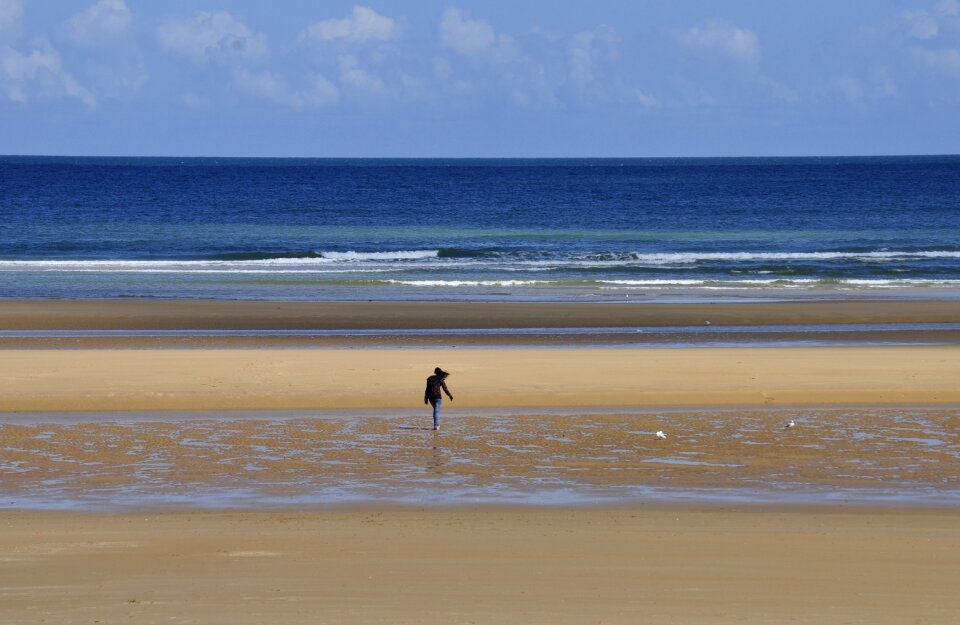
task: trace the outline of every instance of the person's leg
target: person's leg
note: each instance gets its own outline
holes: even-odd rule
[[[439,415],[441,407],[442,402],[442,398],[437,398],[431,400],[433,407],[433,426],[435,430],[439,428]]]

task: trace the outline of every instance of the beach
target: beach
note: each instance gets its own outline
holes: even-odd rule
[[[98,300],[11,300],[0,303],[0,392],[5,410],[0,549],[0,623],[181,622],[214,623],[950,623],[960,609],[953,590],[960,568],[958,391],[960,303],[952,301],[850,301],[667,304],[290,302]],[[429,431],[429,409],[422,404],[423,380],[438,365],[451,372],[440,434]],[[628,338],[637,333],[660,337],[649,344]]]
[[[439,364],[452,371],[451,384],[459,393],[452,407],[475,408],[595,407],[870,404],[954,404],[960,402],[955,373],[960,369],[960,349],[950,346],[924,347],[716,348],[644,351],[635,349],[387,349],[353,350],[292,349],[156,350],[12,350],[4,353],[0,390],[7,409],[16,411],[349,409],[415,409],[422,404],[422,380]]]
[[[630,509],[555,509],[357,510],[346,512],[153,512],[131,515],[1,513],[0,623],[196,623],[234,625],[277,623],[567,623],[692,624],[743,623],[858,624],[953,623],[960,608],[955,590],[960,538],[955,511],[876,509],[712,509],[641,507]]]
[[[8,411],[130,410],[256,410],[364,408],[387,409],[416,408],[423,377],[441,363],[460,391],[456,407],[482,408],[915,404],[960,403],[955,371],[960,370],[960,330],[923,330],[924,326],[960,319],[960,302],[816,302],[661,305],[571,304],[259,302],[35,301],[6,301],[0,309],[0,331],[27,331],[26,335],[0,337],[4,352],[0,389]],[[784,346],[775,339],[745,348],[698,345],[746,325],[758,330],[774,324],[788,337],[805,336],[814,346]],[[638,349],[629,338],[672,328],[687,329],[665,345],[684,343],[684,349]],[[274,331],[340,330],[348,334],[277,336]],[[900,324],[877,340],[869,328],[879,323]],[[525,344],[531,337],[520,332],[531,327],[544,329],[536,345]],[[441,335],[400,334],[418,328],[451,330]],[[244,330],[244,336],[220,336],[202,331]],[[43,334],[50,329],[90,332],[63,336]],[[191,336],[162,334],[179,328],[201,331]],[[349,335],[350,329],[380,329],[376,335]],[[138,335],[110,335],[117,330],[143,331]],[[581,331],[565,336],[559,330],[573,327]],[[503,330],[495,335],[478,333],[491,328]],[[832,326],[839,332],[817,331]]]

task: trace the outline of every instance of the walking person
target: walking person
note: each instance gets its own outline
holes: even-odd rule
[[[445,379],[450,375],[437,366],[434,371],[434,375],[427,378],[424,399],[425,404],[430,403],[433,408],[433,431],[439,431],[439,418],[442,402],[442,393],[446,393],[450,400],[453,401],[453,396],[449,391],[445,383]]]

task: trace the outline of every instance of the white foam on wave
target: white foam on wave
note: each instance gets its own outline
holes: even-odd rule
[[[400,251],[364,252],[349,251],[345,252],[321,251],[320,253],[324,260],[341,261],[354,261],[375,260],[379,261],[388,260],[416,260],[432,258],[437,258],[439,254],[439,250],[402,250]]]
[[[362,252],[352,251],[341,252],[321,251],[319,257],[253,259],[185,260],[0,260],[0,271],[66,271],[147,272],[201,271],[216,272],[270,270],[324,270],[329,267],[385,268],[426,260],[433,268],[454,268],[466,266],[509,271],[551,271],[567,268],[590,268],[647,266],[693,265],[699,262],[757,262],[826,261],[881,262],[932,259],[960,259],[960,251],[796,252],[671,252],[644,254],[639,252],[612,258],[555,258],[534,260],[504,256],[496,258],[441,258],[437,249]]]
[[[428,287],[451,287],[474,286],[498,286],[502,287],[525,286],[540,284],[550,284],[550,281],[530,280],[385,280],[385,283],[409,286]]]
[[[709,281],[700,279],[659,279],[637,280],[625,280],[596,280],[596,283],[601,284],[632,287],[633,286],[696,286],[705,284]]]
[[[410,250],[389,252],[321,252],[322,257],[277,258],[242,260],[56,260],[0,260],[0,271],[141,272],[224,272],[244,272],[321,269],[353,262],[366,264],[366,261],[383,262],[409,260],[419,260],[437,258],[439,250]]]
[[[631,288],[687,287],[700,287],[716,289],[730,289],[771,287],[782,288],[809,288],[814,287],[880,289],[915,287],[945,287],[956,288],[960,287],[960,280],[936,279],[841,279],[803,278],[791,279],[777,278],[775,279],[755,279],[733,280],[711,279],[660,279],[638,280],[596,280],[597,284],[608,285],[602,289]]]
[[[884,250],[865,252],[686,252],[658,253],[646,254],[635,251],[632,255],[632,262],[656,265],[677,264],[689,264],[705,261],[728,261],[737,262],[760,261],[807,261],[830,260],[848,260],[872,262],[881,262],[895,260],[926,259],[947,258],[960,259],[960,251],[935,250],[927,251]]]
[[[60,260],[0,261],[0,270],[67,271],[156,271],[162,270],[184,271],[210,269],[255,268],[286,267],[325,264],[331,264],[324,258],[283,258],[281,259],[244,260],[192,260],[188,261],[166,260],[151,261],[147,260]]]

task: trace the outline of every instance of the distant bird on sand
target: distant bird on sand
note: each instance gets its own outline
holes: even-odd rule
[[[788,429],[793,428],[797,425],[796,424],[794,420],[790,420],[784,427],[784,429]]]
[[[666,434],[662,431],[657,431],[656,434],[656,438],[660,440],[664,440],[667,438]]]

